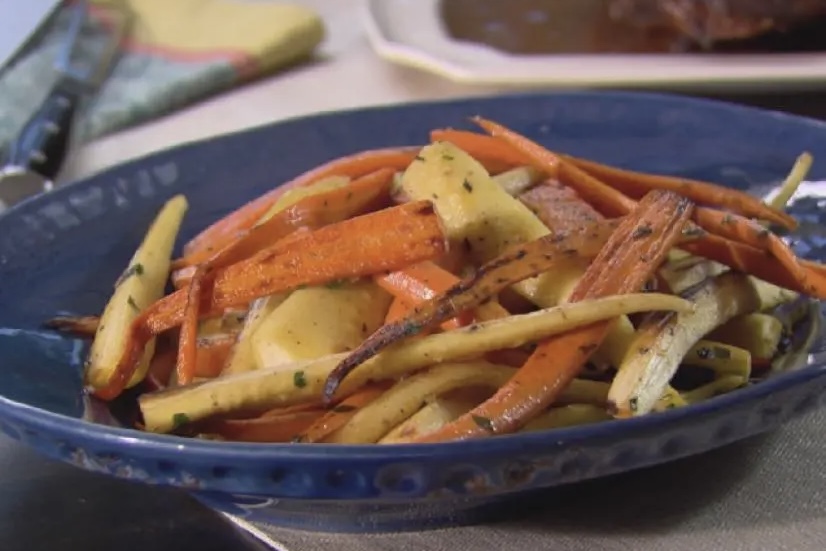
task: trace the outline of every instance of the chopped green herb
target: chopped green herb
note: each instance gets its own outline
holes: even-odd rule
[[[447,161],[451,161],[455,159],[454,158],[452,155],[446,154],[444,154],[443,153],[442,158]]]
[[[652,234],[653,230],[651,226],[646,224],[638,227],[633,233],[631,237],[634,240],[638,240],[646,237]]]
[[[425,159],[421,155],[417,155],[415,158],[416,161],[422,161],[422,163]]]
[[[133,276],[133,275],[140,276],[144,274],[144,266],[140,263],[135,263],[127,268],[120,276],[117,281],[115,285],[116,287],[122,284],[126,280]]]
[[[471,415],[472,419],[476,425],[485,430],[489,432],[494,432],[493,424],[489,418],[483,416]]]
[[[636,412],[638,409],[638,398],[636,397],[632,397],[629,401],[629,407],[632,412]]]
[[[297,388],[302,388],[306,387],[307,383],[305,376],[304,370],[299,370],[294,373],[293,378],[294,386]]]
[[[346,282],[343,280],[333,280],[335,281],[328,282],[325,286],[326,288],[331,289],[333,290],[338,289],[345,285]]]
[[[189,417],[184,413],[175,413],[172,417],[173,428],[176,429],[190,422]]]
[[[131,295],[129,295],[127,301],[128,305],[137,311],[140,311],[140,308],[134,299]]]
[[[465,190],[469,193],[472,193],[473,189],[473,187],[471,183],[466,179],[464,179],[462,185]]]

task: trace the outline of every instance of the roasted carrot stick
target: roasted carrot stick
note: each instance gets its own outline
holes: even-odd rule
[[[605,219],[590,204],[580,198],[578,194],[573,189],[558,182],[550,180],[539,184],[518,195],[518,199],[530,209],[552,232],[563,231],[569,231],[586,223],[592,223]]]
[[[233,347],[237,338],[237,334],[231,333],[203,338],[198,338],[196,355],[197,359],[194,371],[195,377],[208,378],[212,378],[216,377],[220,374]]]
[[[202,290],[210,273],[210,268],[206,266],[198,266],[186,292],[186,298],[179,338],[178,353],[176,364],[176,372],[178,384],[183,385],[191,383],[196,371],[197,353],[197,337],[200,314]]]
[[[409,266],[397,271],[374,277],[376,283],[395,297],[400,298],[415,307],[415,306],[440,294],[459,282],[460,279],[431,261],[427,261]],[[472,323],[473,319],[472,311],[461,312],[457,317],[442,324],[443,329],[452,329]]]
[[[289,182],[270,191],[251,201],[209,226],[186,244],[184,251],[187,256],[210,247],[216,250],[232,239],[240,232],[253,227],[282,194],[292,188],[309,185],[324,178],[337,175],[357,178],[378,170],[387,168],[399,170],[403,169],[413,161],[419,148],[414,147],[365,151],[336,159],[317,167],[298,176]]]
[[[799,284],[807,294],[817,294],[818,290],[812,286],[806,272],[790,247],[771,231],[758,223],[735,214],[728,213],[710,208],[699,207],[695,210],[694,219],[699,226],[711,233],[730,240],[735,241],[769,252]]]
[[[375,384],[366,386],[349,396],[318,419],[301,434],[296,436],[296,442],[310,443],[321,442],[331,434],[346,424],[359,410],[373,401],[388,389],[391,384]]]
[[[413,305],[403,298],[396,296],[392,301],[385,318],[385,324],[392,323],[404,317],[413,309]]]
[[[389,194],[394,171],[388,168],[374,171],[358,178],[347,185],[303,198],[264,222],[242,232],[220,250],[216,250],[211,247],[204,248],[175,262],[174,269],[200,264],[209,260],[220,254],[223,266],[249,257],[299,228],[316,229],[372,210],[389,206]],[[218,266],[214,259],[211,264]]]
[[[580,371],[589,357],[608,333],[612,321],[606,321],[569,332],[540,344],[525,365],[502,387],[492,397],[461,417],[436,431],[419,438],[417,442],[438,442],[447,440],[464,439],[511,432],[519,428],[552,403]],[[577,301],[636,291],[642,287],[662,262],[670,249],[679,241],[683,227],[690,217],[693,204],[671,192],[657,190],[649,193],[634,212],[622,222],[585,273],[573,292],[570,301]]]
[[[531,163],[526,156],[506,143],[496,139],[492,139],[488,136],[471,132],[451,129],[437,129],[430,132],[430,138],[432,142],[445,141],[452,143],[478,160],[483,159],[496,159],[513,167],[526,165]]]
[[[711,205],[749,217],[770,221],[789,229],[795,229],[798,223],[792,216],[766,205],[760,200],[745,193],[722,186],[690,179],[642,173],[618,168],[567,155],[560,155],[564,160],[587,172],[635,199],[639,199],[652,189],[668,189],[688,198],[699,204]]]
[[[217,270],[210,292],[203,295],[198,313],[203,316],[217,313],[234,306],[242,306],[257,298],[288,290],[301,285],[319,285],[336,280],[369,276],[385,271],[398,269],[413,263],[439,257],[445,251],[446,241],[438,217],[429,201],[420,201],[406,204],[357,217],[310,232],[282,247],[277,244],[245,260]],[[145,344],[151,337],[183,323],[188,290],[181,289],[165,297],[142,312],[132,325],[124,353],[108,385],[95,393],[100,397],[108,400],[118,395],[136,367]]]
[[[265,415],[252,419],[231,419],[214,421],[207,423],[206,432],[216,433],[230,440],[249,442],[290,442],[299,434],[310,426],[325,414],[325,409],[309,409],[278,415]]]

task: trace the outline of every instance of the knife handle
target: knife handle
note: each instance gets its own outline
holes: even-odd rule
[[[63,87],[58,83],[50,92],[37,110],[26,123],[9,148],[9,154],[6,164],[35,172],[52,181],[61,169],[67,153],[73,121],[79,98],[78,94]]]

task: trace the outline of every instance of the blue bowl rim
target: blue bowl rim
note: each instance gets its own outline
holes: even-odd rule
[[[396,462],[425,458],[429,460],[449,459],[460,454],[506,455],[516,450],[525,452],[609,437],[619,434],[630,435],[653,431],[662,426],[711,415],[720,410],[734,408],[802,385],[826,373],[826,363],[817,363],[778,375],[754,385],[689,406],[633,418],[607,421],[589,425],[434,444],[354,445],[326,444],[237,443],[195,439],[98,424],[34,407],[0,396],[0,420],[5,417],[69,438],[97,441],[102,445],[128,445],[132,452],[155,455],[184,452],[215,461],[237,461],[268,459],[284,459],[326,463],[334,455],[343,460],[372,462],[390,457]],[[529,92],[431,101],[409,102],[333,111],[296,117],[185,143],[141,156],[107,169],[88,178],[59,187],[49,195],[60,197],[88,185],[114,171],[123,169],[162,154],[166,155],[228,137],[255,133],[263,128],[344,114],[389,111],[405,107],[428,106],[437,107],[489,101],[518,101],[522,99],[564,99],[587,96],[618,100],[644,100],[739,113],[745,115],[774,117],[780,122],[810,125],[826,132],[826,122],[806,117],[713,99],[649,92],[591,90],[572,92]],[[22,202],[0,215],[0,219],[38,205],[43,196],[35,196]]]

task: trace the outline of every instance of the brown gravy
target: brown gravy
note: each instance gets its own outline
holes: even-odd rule
[[[609,16],[607,0],[441,0],[440,15],[448,34],[456,40],[487,45],[508,53],[524,55],[558,53],[562,54],[591,53],[644,53],[701,52],[695,44],[668,31],[645,31],[632,24],[615,21]],[[716,44],[711,50],[702,50],[713,53],[798,52],[826,51],[826,20],[820,19],[788,33],[776,33],[753,39]]]

